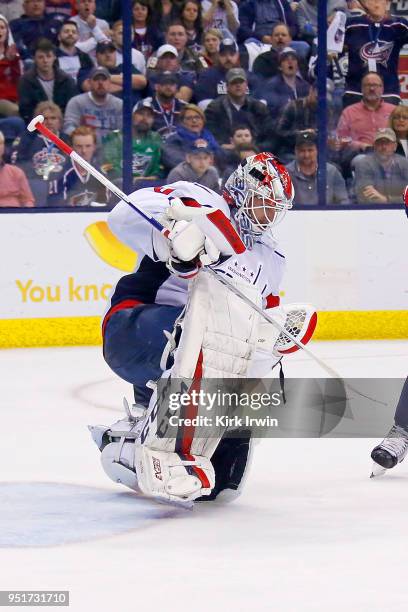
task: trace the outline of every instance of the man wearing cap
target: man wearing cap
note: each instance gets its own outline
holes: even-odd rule
[[[216,65],[201,73],[194,88],[194,97],[199,106],[205,110],[209,103],[218,96],[226,94],[227,90],[226,83],[226,74],[230,69],[240,67],[241,63],[239,51],[237,44],[232,38],[226,38],[221,41],[219,51],[218,60]],[[250,94],[255,90],[258,84],[258,80],[255,75],[251,72],[246,71],[246,77]]]
[[[156,81],[154,86],[155,90],[155,95],[150,98],[154,116],[153,130],[157,132],[164,141],[175,133],[178,124],[180,120],[180,114],[186,103],[176,97],[179,82],[177,73],[166,71],[157,75]]]
[[[390,128],[382,128],[377,131],[374,140],[372,154],[360,155],[354,160],[355,178],[355,191],[358,203],[372,203],[385,204],[389,203],[400,204],[403,200],[403,193],[408,180],[408,160],[404,157],[396,154],[397,142],[395,132]]]
[[[241,68],[231,68],[226,75],[227,91],[226,95],[219,96],[208,105],[205,112],[207,120],[207,127],[213,133],[219,144],[228,144],[232,135],[232,130],[235,125],[248,125],[254,135],[257,145],[265,135],[270,117],[267,107],[264,103],[247,94],[248,83],[245,70]]]
[[[70,135],[74,129],[80,125],[87,125],[96,129],[98,144],[100,144],[104,136],[108,134],[113,130],[122,129],[122,113],[123,103],[120,99],[109,93],[110,87],[110,75],[107,69],[103,67],[95,67],[90,74],[90,91],[73,97],[68,103],[65,113],[64,122],[64,132]]]
[[[63,112],[68,102],[78,92],[76,84],[68,75],[55,65],[56,55],[56,49],[52,43],[44,38],[37,42],[34,52],[34,66],[24,73],[19,80],[18,85],[19,110],[22,117],[27,124],[33,117],[35,108],[40,102],[48,100],[53,102],[59,106]]]
[[[194,82],[195,76],[190,72],[182,70],[177,49],[172,44],[165,44],[158,48],[156,54],[150,57],[147,63],[147,75],[149,86],[149,94],[153,96],[155,85],[160,74],[165,73],[172,73],[177,79],[177,90],[176,97],[186,102],[190,101],[193,94]]]
[[[132,150],[132,173],[134,182],[139,186],[149,186],[156,183],[160,174],[160,167],[162,143],[160,136],[152,128],[154,120],[154,114],[151,99],[145,99],[138,102],[133,111],[132,123],[133,127]],[[123,169],[122,144],[122,132],[114,131],[105,138],[103,149],[104,161],[102,167],[103,171],[112,179],[121,178]]]
[[[200,55],[192,48],[187,45],[188,41],[188,36],[184,26],[180,21],[172,21],[167,28],[165,34],[166,43],[172,45],[177,50],[181,68],[184,71],[192,73],[195,78],[200,71],[208,69],[208,65],[204,57]]]
[[[117,51],[112,41],[105,41],[97,43],[96,50],[96,60],[98,66],[106,68],[110,75],[110,85],[109,92],[122,99],[123,85],[123,64],[118,65],[116,59]],[[137,103],[141,97],[141,91],[147,86],[147,79],[139,70],[132,65],[132,77],[131,77],[133,97],[133,104]],[[88,78],[79,83],[83,91],[90,91],[90,79]]]
[[[295,198],[294,203],[301,206],[318,205],[317,174],[318,167],[317,162],[317,134],[312,130],[306,130],[297,134],[295,149],[295,160],[286,166],[291,177],[295,190]],[[339,171],[333,164],[326,163],[326,174],[327,178],[326,185],[327,190],[326,197],[327,206],[336,204],[345,205],[350,204],[350,199],[347,192],[345,182]]]
[[[80,78],[82,74],[85,74],[91,70],[94,64],[90,56],[86,53],[82,51],[76,46],[79,40],[79,34],[77,25],[74,21],[68,20],[63,23],[58,34],[58,46],[56,51],[57,59],[59,67],[76,81]]]
[[[213,164],[213,157],[212,152],[208,145],[204,142],[199,142],[192,145],[186,155],[185,161],[183,161],[170,171],[167,180],[170,184],[177,181],[187,181],[193,183],[198,183],[219,193],[220,189],[219,180],[219,175],[217,170]]]
[[[279,56],[279,66],[277,75],[265,81],[255,92],[255,97],[266,101],[273,119],[278,118],[285,105],[290,101],[298,98],[307,96],[310,86],[299,74],[299,67],[297,51],[290,47],[286,47],[281,52]]]

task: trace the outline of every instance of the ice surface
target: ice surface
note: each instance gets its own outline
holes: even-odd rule
[[[273,610],[277,612],[364,611],[398,612],[407,609],[406,576],[408,560],[408,461],[379,479],[369,479],[371,464],[369,454],[375,440],[317,439],[264,440],[256,449],[253,467],[241,498],[231,505],[204,504],[187,511],[136,499],[132,493],[108,480],[100,466],[98,452],[87,429],[87,424],[110,423],[118,417],[123,394],[131,395],[129,386],[114,377],[103,361],[98,348],[1,350],[0,541],[0,589],[70,589],[70,610],[129,611]],[[359,342],[314,343],[312,348],[345,376],[406,377],[408,367],[408,342]],[[287,376],[318,376],[323,374],[308,358],[298,354],[287,360]]]

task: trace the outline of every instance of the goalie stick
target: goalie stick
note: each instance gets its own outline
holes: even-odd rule
[[[141,216],[160,233],[167,238],[170,232],[158,221],[131,202],[128,196],[110,181],[106,177],[74,151],[71,146],[66,143],[44,125],[44,117],[39,115],[33,118],[27,127],[28,131],[33,132],[36,130],[52,142],[74,162],[81,166],[85,169],[98,180],[108,189],[132,208],[135,212]],[[333,378],[344,380],[339,374],[311,351],[283,326],[271,317],[248,298],[238,289],[232,285],[208,266],[202,266],[203,269],[219,282],[225,286],[247,304],[253,308],[256,312],[294,343],[301,350],[302,350]],[[363,394],[348,383],[342,381],[345,386],[362,396],[372,400],[378,403],[382,403]],[[238,250],[235,252],[243,252]]]

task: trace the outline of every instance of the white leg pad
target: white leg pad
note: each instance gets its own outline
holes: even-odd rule
[[[155,450],[145,446],[135,445],[135,467],[137,475],[139,488],[145,495],[166,501],[181,502],[188,502],[204,495],[209,495],[215,484],[215,475],[213,467],[209,459],[205,457],[196,455],[188,455],[188,460],[184,460],[176,453]]]

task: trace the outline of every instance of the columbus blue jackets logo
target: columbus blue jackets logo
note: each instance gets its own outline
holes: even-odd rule
[[[392,42],[383,41],[379,39],[377,42],[370,42],[363,45],[360,51],[360,56],[364,63],[368,64],[369,60],[372,60],[382,65],[387,69],[388,62],[394,46],[394,43]]]

